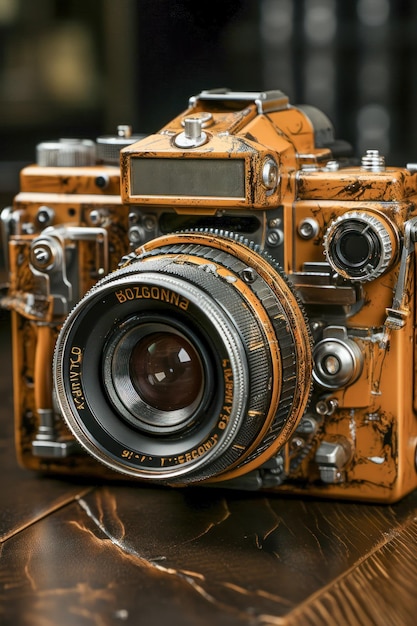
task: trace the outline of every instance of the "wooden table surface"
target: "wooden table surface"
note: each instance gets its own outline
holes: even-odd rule
[[[0,625],[5,626],[108,626],[119,625],[238,626],[355,624],[412,625],[417,624],[417,491],[394,506],[310,500],[200,488],[173,490],[129,484],[108,485],[41,477],[18,467],[14,457],[11,387],[11,360],[8,315],[2,313],[0,325],[1,462],[0,483]]]

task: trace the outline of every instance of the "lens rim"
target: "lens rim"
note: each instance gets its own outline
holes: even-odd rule
[[[165,316],[134,315],[124,321],[113,330],[104,347],[102,373],[103,385],[113,405],[120,415],[136,428],[155,434],[168,434],[180,432],[195,421],[197,412],[201,406],[205,406],[209,399],[210,390],[208,382],[213,379],[212,366],[206,350],[198,349],[199,338],[181,323]],[[189,405],[181,409],[165,410],[153,407],[143,399],[133,383],[130,375],[129,356],[134,346],[141,340],[153,334],[163,332],[170,333],[182,338],[189,342],[197,355],[202,372],[202,385],[196,399]]]
[[[69,428],[87,452],[110,468],[131,476],[166,480],[196,471],[202,466],[206,466],[228,449],[246,414],[247,396],[245,392],[250,386],[244,346],[238,333],[232,333],[228,314],[214,300],[192,284],[181,282],[170,276],[145,272],[146,275],[119,276],[115,284],[104,282],[96,286],[74,309],[63,326],[54,356],[55,390],[58,406]],[[159,291],[163,287],[180,297],[178,302],[187,306],[184,321],[199,336],[212,362],[210,370],[214,374],[210,385],[213,391],[197,425],[179,436],[161,438],[139,431],[120,418],[109,402],[97,372],[101,371],[102,347],[110,330],[146,306],[146,313],[153,317],[168,311],[182,319],[181,306],[169,306],[160,301],[140,297],[120,302],[120,294],[128,289],[140,296],[144,287],[150,295],[152,287]],[[228,370],[233,384],[233,391],[227,390]]]
[[[328,262],[333,269],[344,278],[356,282],[368,282],[374,280],[389,270],[393,265],[399,253],[399,236],[398,229],[385,214],[363,208],[363,210],[350,211],[343,213],[332,222],[325,233],[323,242],[325,254]],[[348,258],[344,253],[342,247],[344,238],[353,233],[364,236],[368,245],[368,256],[361,261],[355,262]]]
[[[353,219],[341,223],[338,229],[335,230],[331,247],[333,254],[333,259],[335,264],[344,271],[348,272],[350,276],[357,277],[361,277],[365,272],[370,273],[376,269],[379,265],[382,252],[382,247],[381,242],[375,231],[370,229],[369,224],[363,221]],[[359,260],[351,259],[344,249],[346,242],[351,236],[360,237],[362,241],[366,242],[368,254]]]
[[[355,268],[362,268],[364,264],[370,263],[375,257],[378,252],[378,242],[373,238],[371,233],[367,232],[363,233],[363,229],[357,228],[346,228],[340,235],[336,243],[337,256],[342,266],[348,266],[351,270]],[[356,255],[354,258],[351,252],[346,249],[346,243],[350,244],[349,238],[354,237],[354,242],[362,243],[366,244],[367,254]]]

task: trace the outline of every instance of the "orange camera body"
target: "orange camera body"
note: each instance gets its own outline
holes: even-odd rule
[[[126,477],[177,486],[200,484],[392,503],[417,487],[416,458],[417,434],[415,365],[415,245],[417,222],[417,175],[415,169],[387,167],[381,154],[370,149],[359,163],[353,160],[348,145],[335,139],[331,122],[313,106],[291,106],[283,92],[244,93],[215,90],[191,98],[188,109],[159,131],[121,149],[120,199],[117,166],[31,167],[22,172],[21,189],[12,208],[3,214],[9,246],[10,286],[2,305],[12,309],[16,438],[19,457],[25,466],[44,471]],[[108,182],[97,189],[103,175]]]

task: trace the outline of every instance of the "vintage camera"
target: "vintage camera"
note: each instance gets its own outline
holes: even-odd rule
[[[75,168],[34,166],[22,172],[22,190],[4,217],[9,245],[10,287],[4,302],[12,311],[17,446],[22,463],[37,470],[134,478],[177,486],[196,484],[386,502],[395,501],[416,487],[417,409],[415,371],[416,350],[415,269],[417,167],[387,168],[380,153],[370,149],[359,163],[353,159],[348,144],[336,140],[329,118],[312,106],[292,106],[281,91],[253,93],[212,90],[190,98],[188,109],[157,133],[125,146],[121,152],[121,201],[118,196],[118,170],[99,166]],[[97,189],[97,178],[114,181]]]

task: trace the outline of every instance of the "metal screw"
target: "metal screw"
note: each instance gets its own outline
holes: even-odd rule
[[[315,219],[311,218],[306,218],[302,220],[298,226],[298,232],[301,237],[306,240],[312,239],[318,234],[319,230],[319,224]]]
[[[305,444],[305,441],[299,437],[293,437],[290,442],[290,446],[292,450],[299,450],[303,448]]]
[[[282,222],[281,218],[277,217],[270,220],[268,224],[269,228],[273,229],[276,228],[280,227]]]
[[[257,277],[257,273],[252,269],[254,268],[246,267],[241,272],[241,276],[244,281],[249,284],[251,284],[255,281]]]
[[[302,434],[308,435],[313,433],[316,431],[317,427],[317,422],[315,418],[311,417],[303,417],[297,427],[296,432]]]
[[[134,224],[138,222],[139,220],[139,214],[136,212],[132,212],[134,211],[130,212],[128,217],[129,223]]]
[[[42,270],[47,268],[52,262],[54,258],[53,252],[48,244],[44,243],[37,243],[31,252],[31,261],[34,266],[35,267]]]
[[[41,206],[38,210],[36,218],[38,222],[39,225],[44,226],[51,222],[53,220],[55,213],[53,209],[47,206]]]
[[[89,215],[89,217],[91,224],[96,225],[96,226],[101,224],[102,220],[102,218],[101,214],[99,210],[92,210]]]
[[[156,220],[154,216],[150,215],[145,215],[142,221],[144,226],[145,230],[149,231],[153,231],[155,229],[156,225]]]
[[[276,247],[282,244],[284,240],[284,236],[282,231],[277,229],[273,229],[275,230],[270,230],[267,234],[267,244],[272,247]]]
[[[320,415],[325,416],[329,416],[333,414],[338,407],[338,403],[336,399],[331,399],[327,400],[321,400],[317,402],[316,407],[316,412]]]
[[[145,240],[145,235],[142,227],[137,225],[138,226],[133,226],[129,231],[129,240],[131,243],[136,245],[140,243]]]

